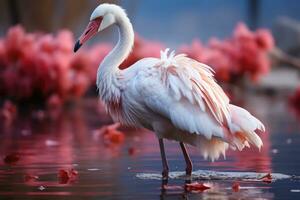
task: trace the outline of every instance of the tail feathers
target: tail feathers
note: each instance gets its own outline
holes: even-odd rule
[[[259,149],[262,147],[263,143],[261,139],[256,133],[257,130],[265,131],[265,128],[263,124],[256,118],[243,108],[233,105],[230,104],[229,107],[231,117],[231,121],[228,125],[231,133],[230,135],[233,137],[231,140],[234,146],[235,146],[240,150],[242,150],[245,146],[250,147],[249,143],[259,148]]]
[[[216,137],[212,137],[211,139],[208,139],[204,137],[200,136],[198,136],[197,139],[195,147],[196,146],[197,146],[200,152],[205,159],[209,159],[212,161],[219,159],[219,158],[222,154],[225,159],[225,153],[229,146],[229,144],[220,139]]]

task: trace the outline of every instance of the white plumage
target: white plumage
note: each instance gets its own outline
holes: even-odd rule
[[[260,148],[262,146],[262,142],[255,132],[258,129],[264,131],[264,127],[262,123],[245,110],[239,107],[230,104],[226,95],[213,78],[213,73],[210,67],[188,58],[184,55],[180,55],[174,56],[174,52],[167,56],[168,50],[162,52],[161,59],[144,59],[140,61],[127,70],[122,71],[123,77],[132,77],[125,80],[122,85],[126,85],[121,97],[123,101],[123,111],[116,112],[108,107],[111,114],[116,120],[128,125],[146,127],[154,131],[158,137],[179,141],[199,147],[205,157],[209,157],[213,160],[218,158],[221,153],[223,155],[229,144],[233,148],[237,147],[240,151],[245,146],[249,146],[248,142]]]
[[[91,17],[91,21],[100,19],[98,30],[101,26],[101,22],[105,21],[105,27],[110,23],[115,24],[119,27],[120,37],[118,44],[100,65],[97,76],[97,85],[99,89],[100,98],[105,104],[108,111],[114,120],[130,126],[143,127],[153,130],[160,139],[169,139],[189,144],[195,146],[201,151],[203,156],[214,160],[218,158],[222,153],[225,157],[225,152],[228,147],[235,148],[242,150],[245,146],[249,147],[249,143],[259,148],[262,146],[262,141],[255,131],[259,130],[264,131],[264,127],[261,122],[244,109],[230,104],[228,98],[221,88],[214,79],[213,74],[213,70],[208,66],[198,62],[183,55],[177,55],[173,52],[169,53],[169,49],[161,52],[161,58],[146,58],[139,61],[130,67],[122,71],[118,67],[128,56],[132,48],[134,35],[132,26],[123,9],[115,5],[107,4],[102,4],[96,8]],[[87,36],[83,35],[79,41],[87,41]],[[163,161],[164,168],[168,168]]]

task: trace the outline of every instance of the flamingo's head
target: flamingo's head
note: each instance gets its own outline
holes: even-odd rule
[[[75,52],[87,41],[91,38],[97,33],[111,26],[116,23],[117,23],[118,19],[118,16],[125,12],[119,6],[112,4],[101,4],[94,10],[90,18],[90,21],[87,27],[76,43],[74,48],[74,52]]]

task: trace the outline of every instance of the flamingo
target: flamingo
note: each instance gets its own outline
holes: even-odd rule
[[[263,144],[256,131],[265,132],[264,125],[256,118],[243,108],[230,104],[228,97],[214,79],[214,72],[211,67],[190,58],[183,54],[176,55],[168,49],[161,51],[161,58],[145,58],[138,61],[127,69],[119,69],[120,64],[128,57],[133,47],[134,41],[134,33],[132,25],[125,11],[119,6],[112,4],[100,4],[91,15],[89,24],[74,46],[74,53],[86,42],[96,34],[113,25],[117,25],[119,32],[119,41],[113,49],[103,60],[98,69],[96,83],[99,91],[99,95],[112,119],[124,125],[146,128],[154,132],[158,139],[162,162],[162,174],[163,180],[168,178],[169,169],[164,146],[164,139],[177,141],[183,153],[186,164],[186,175],[191,177],[193,166],[185,144],[189,144],[198,148],[203,156],[214,161],[222,155],[225,157],[225,153],[228,148],[241,150],[245,147],[256,146],[259,150]]]

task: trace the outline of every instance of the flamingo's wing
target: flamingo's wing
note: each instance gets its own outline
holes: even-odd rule
[[[213,135],[214,136],[224,138],[224,133],[221,125],[217,123],[217,122],[212,116],[205,112],[201,111],[199,107],[195,104],[190,103],[187,99],[177,100],[162,93],[165,90],[156,86],[154,87],[161,90],[152,90],[152,93],[144,99],[147,107],[156,113],[157,113],[170,120],[175,127],[181,130],[191,133],[205,136],[207,139],[211,139]],[[143,91],[145,92],[149,91],[149,89]]]
[[[208,66],[200,63],[183,55],[179,55],[175,56],[172,52],[170,56],[167,56],[167,51],[162,52],[162,58],[158,61],[152,67],[145,71],[141,71],[142,75],[138,81],[139,94],[142,98],[148,108],[161,115],[169,119],[175,127],[187,132],[204,136],[209,140],[214,136],[225,140],[241,149],[245,146],[249,146],[248,141],[258,147],[262,146],[262,142],[255,132],[258,129],[264,130],[262,123],[243,109],[233,109],[233,106],[229,104],[229,100],[227,96],[214,79],[212,69]],[[250,128],[249,122],[253,123]],[[227,134],[229,132],[232,134]]]
[[[149,108],[158,113],[171,120],[174,126],[180,129],[188,132],[202,135],[209,139],[213,136],[224,138],[223,128],[222,126],[226,121],[230,119],[228,106],[229,102],[228,98],[223,91],[215,81],[213,77],[213,73],[210,67],[188,58],[184,55],[180,55],[174,56],[172,53],[168,58],[167,51],[162,53],[162,58],[150,69],[139,83],[140,93],[143,97],[146,104]]]

